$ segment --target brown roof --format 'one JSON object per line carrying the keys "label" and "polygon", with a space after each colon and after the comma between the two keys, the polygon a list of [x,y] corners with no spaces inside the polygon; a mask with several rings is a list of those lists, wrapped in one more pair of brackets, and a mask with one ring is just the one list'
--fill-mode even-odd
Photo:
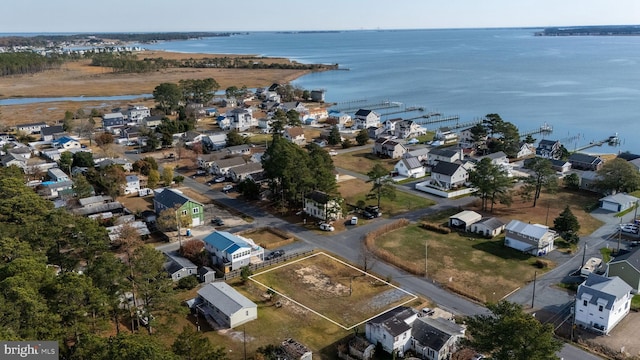
{"label": "brown roof", "polygon": [[304,135],[304,131],[302,127],[292,127],[287,129],[286,130],[291,138],[296,137],[303,135]]}

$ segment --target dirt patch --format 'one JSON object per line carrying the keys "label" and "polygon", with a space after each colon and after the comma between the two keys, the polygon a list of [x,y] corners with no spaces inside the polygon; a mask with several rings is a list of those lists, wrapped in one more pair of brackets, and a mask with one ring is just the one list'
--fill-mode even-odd
{"label": "dirt patch", "polygon": [[349,287],[346,286],[339,283],[332,282],[331,278],[319,271],[319,269],[313,266],[296,269],[295,272],[304,284],[308,284],[319,294],[325,294],[329,297],[340,296],[344,296],[349,294]]}

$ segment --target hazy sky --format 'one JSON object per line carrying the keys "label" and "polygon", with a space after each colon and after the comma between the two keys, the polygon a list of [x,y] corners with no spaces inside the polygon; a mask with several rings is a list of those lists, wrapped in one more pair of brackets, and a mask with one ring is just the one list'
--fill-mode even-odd
{"label": "hazy sky", "polygon": [[0,6],[0,32],[139,32],[164,31],[320,30],[438,28],[501,27],[535,27],[577,25],[626,24],[640,24],[640,0],[310,0],[123,0],[4,0]]}

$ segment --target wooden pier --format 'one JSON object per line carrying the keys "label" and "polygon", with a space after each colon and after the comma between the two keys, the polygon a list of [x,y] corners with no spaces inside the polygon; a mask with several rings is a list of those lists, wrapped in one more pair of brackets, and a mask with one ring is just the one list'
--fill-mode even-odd
{"label": "wooden pier", "polygon": [[399,102],[387,101],[382,101],[369,104],[366,100],[361,102],[360,101],[356,102],[362,104],[354,106],[350,105],[347,107],[341,108],[343,107],[339,107],[335,110],[346,113],[356,111],[360,109],[373,110],[385,109],[399,107],[403,106],[403,104]]}
{"label": "wooden pier", "polygon": [[528,137],[526,136],[537,134],[541,134],[545,135],[549,134],[553,132],[553,127],[545,123],[537,129],[530,130],[525,132],[521,132],[520,135],[521,138]]}
{"label": "wooden pier", "polygon": [[417,106],[413,106],[411,107],[407,107],[402,110],[393,111],[385,113],[380,114],[381,117],[385,117],[387,116],[396,114],[413,112],[420,111],[420,112],[424,111],[424,108],[422,107]]}
{"label": "wooden pier", "polygon": [[620,140],[617,133],[605,139],[598,141],[592,141],[588,144],[578,147],[574,149],[574,152],[579,152],[593,147],[600,146],[607,144],[611,146],[616,146],[620,144]]}
{"label": "wooden pier", "polygon": [[411,120],[421,125],[426,125],[439,123],[446,122],[459,121],[459,115],[449,116],[443,116],[439,113],[430,113],[424,115],[411,118],[404,120]]}

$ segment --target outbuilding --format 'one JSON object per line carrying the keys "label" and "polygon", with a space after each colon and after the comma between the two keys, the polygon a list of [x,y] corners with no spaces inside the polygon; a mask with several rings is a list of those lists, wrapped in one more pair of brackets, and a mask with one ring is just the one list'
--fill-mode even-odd
{"label": "outbuilding", "polygon": [[472,211],[465,210],[454,215],[449,218],[449,227],[466,231],[470,230],[472,225],[482,219],[482,217],[479,213]]}

